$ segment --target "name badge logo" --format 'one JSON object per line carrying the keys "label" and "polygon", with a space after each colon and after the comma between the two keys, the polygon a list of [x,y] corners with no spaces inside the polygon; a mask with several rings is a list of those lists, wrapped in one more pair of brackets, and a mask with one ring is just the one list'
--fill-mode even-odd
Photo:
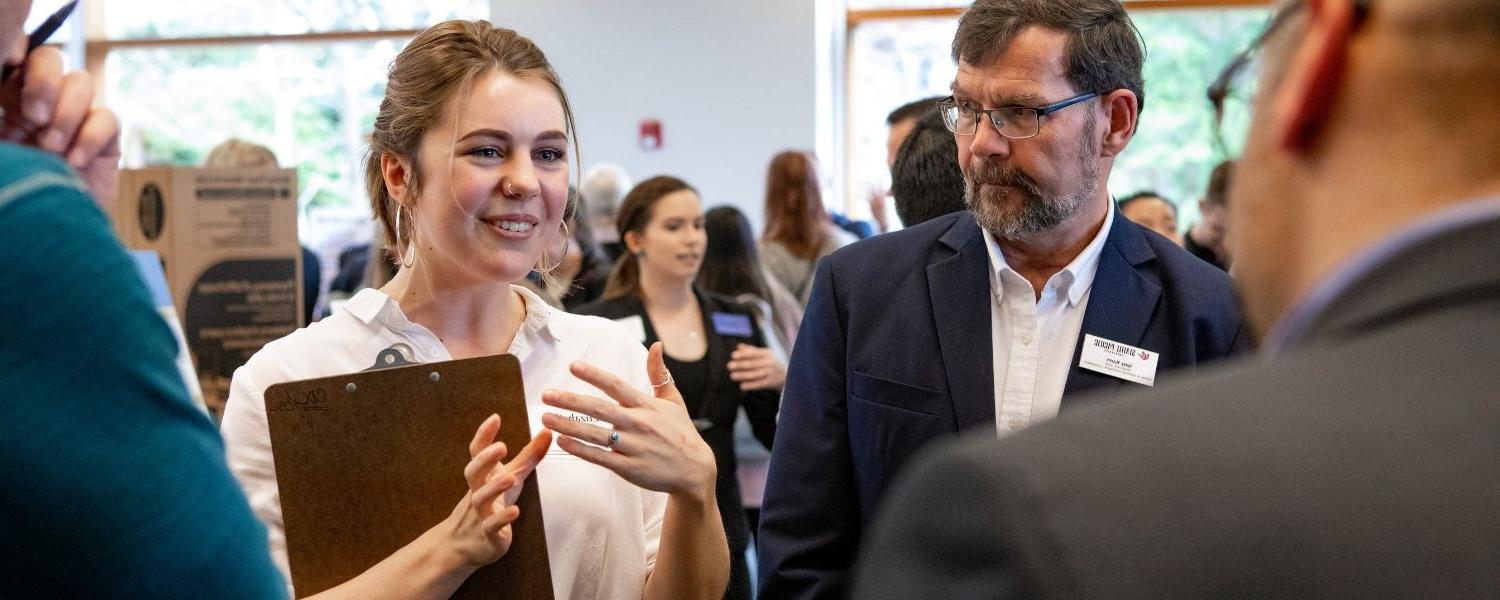
{"label": "name badge logo", "polygon": [[1080,357],[1079,366],[1083,368],[1147,386],[1153,386],[1160,355],[1146,350],[1095,336],[1086,333]]}

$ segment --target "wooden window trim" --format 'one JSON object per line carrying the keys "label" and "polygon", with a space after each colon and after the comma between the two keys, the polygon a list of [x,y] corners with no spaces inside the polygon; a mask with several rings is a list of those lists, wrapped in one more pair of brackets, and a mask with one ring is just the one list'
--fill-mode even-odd
{"label": "wooden window trim", "polygon": [[[960,16],[964,10],[961,6],[948,8],[907,8],[848,10],[847,15],[847,25],[851,29],[866,22],[918,18],[951,18]],[[1273,4],[1272,0],[1123,0],[1125,6],[1131,10],[1159,10],[1249,7],[1268,7]]]}
{"label": "wooden window trim", "polygon": [[169,38],[153,38],[96,40],[92,39],[87,41],[87,45],[101,47],[103,52],[118,49],[237,45],[280,43],[317,43],[363,41],[414,37],[422,31],[418,29],[403,29],[399,30],[383,30],[267,35],[242,35]]}

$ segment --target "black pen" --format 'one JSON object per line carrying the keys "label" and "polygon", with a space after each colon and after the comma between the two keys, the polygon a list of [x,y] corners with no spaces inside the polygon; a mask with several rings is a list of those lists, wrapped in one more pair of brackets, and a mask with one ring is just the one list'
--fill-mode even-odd
{"label": "black pen", "polygon": [[[38,28],[28,35],[27,55],[42,45],[62,26],[77,4],[77,0],[71,0],[46,19]],[[5,65],[0,74],[0,82],[8,80],[19,65]]]}

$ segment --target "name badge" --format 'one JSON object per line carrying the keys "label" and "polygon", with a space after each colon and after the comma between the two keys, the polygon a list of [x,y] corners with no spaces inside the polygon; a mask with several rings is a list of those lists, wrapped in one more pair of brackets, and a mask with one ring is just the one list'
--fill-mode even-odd
{"label": "name badge", "polygon": [[753,327],[750,317],[742,314],[715,312],[710,315],[715,332],[722,336],[753,337]]}
{"label": "name badge", "polygon": [[623,318],[617,319],[613,321],[625,327],[628,332],[637,339],[637,341],[644,344],[646,340],[646,333],[643,319],[639,316],[631,316]]}
{"label": "name badge", "polygon": [[1079,363],[1080,367],[1143,385],[1152,386],[1160,357],[1157,353],[1087,334],[1084,340]]}

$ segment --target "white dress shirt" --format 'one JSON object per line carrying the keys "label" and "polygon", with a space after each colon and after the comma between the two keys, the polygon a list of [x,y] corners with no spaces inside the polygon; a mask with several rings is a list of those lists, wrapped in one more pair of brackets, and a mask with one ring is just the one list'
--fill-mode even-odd
{"label": "white dress shirt", "polygon": [[[256,514],[266,525],[273,557],[290,582],[283,520],[262,392],[275,383],[358,372],[373,366],[377,353],[398,343],[406,345],[417,362],[451,361],[451,355],[432,331],[407,319],[394,299],[378,290],[364,289],[331,316],[268,344],[235,372],[221,428],[230,468],[244,489]],[[558,599],[640,600],[647,575],[654,568],[667,496],[636,487],[610,471],[577,458],[554,444],[536,469],[555,594]],[[649,390],[645,349],[617,324],[601,318],[567,314],[549,306],[528,289],[511,286],[525,298],[527,315],[508,350],[520,360],[531,433],[539,432],[544,411],[583,417],[541,404],[542,391],[556,389],[608,398],[567,371],[571,361],[587,361],[626,380],[639,389]],[[456,504],[460,498],[442,498],[442,502]]]}
{"label": "white dress shirt", "polygon": [[1115,217],[1115,208],[1111,202],[1102,227],[1094,238],[1071,263],[1050,278],[1038,297],[1032,284],[1008,265],[997,241],[988,231],[984,231],[991,269],[990,275],[996,428],[999,435],[1003,436],[1057,415],[1103,247]]}

